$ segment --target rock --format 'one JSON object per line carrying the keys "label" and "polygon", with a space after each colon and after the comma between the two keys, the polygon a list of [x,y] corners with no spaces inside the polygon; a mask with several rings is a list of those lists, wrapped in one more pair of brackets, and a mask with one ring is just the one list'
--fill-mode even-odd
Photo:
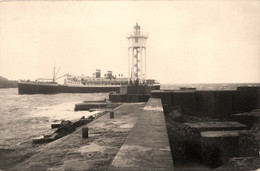
{"label": "rock", "polygon": [[33,140],[33,144],[37,144],[48,143],[65,136],[75,131],[77,126],[78,127],[79,127],[88,123],[94,120],[96,118],[92,116],[90,116],[86,119],[84,115],[80,120],[73,123],[71,121],[67,120],[64,121],[64,120],[59,124],[51,124],[51,127],[54,128],[58,128],[52,135],[48,135],[43,138],[39,139],[35,139]]}
{"label": "rock", "polygon": [[80,120],[73,123],[73,124],[75,127],[79,127],[86,124],[90,122],[90,120],[88,119],[80,119]]}
{"label": "rock", "polygon": [[92,115],[88,117],[88,120],[92,121],[93,119],[94,121],[94,117]]}
{"label": "rock", "polygon": [[53,129],[54,128],[58,128],[62,125],[60,124],[51,124],[51,128]]}
{"label": "rock", "polygon": [[33,144],[40,144],[47,143],[51,142],[55,140],[54,135],[55,135],[57,134],[54,134],[50,135],[44,136],[44,138],[37,139],[33,139]]}
{"label": "rock", "polygon": [[59,133],[53,138],[56,139],[57,139],[67,135],[75,131],[76,129],[72,122],[70,121],[63,121],[62,120],[61,125],[54,133]]}
{"label": "rock", "polygon": [[47,138],[43,138],[39,139],[33,139],[33,144],[39,144],[48,143],[53,141],[53,139]]}
{"label": "rock", "polygon": [[72,122],[68,120],[63,121],[65,120],[63,120],[61,123],[61,127],[63,125],[71,124]]}
{"label": "rock", "polygon": [[180,123],[184,123],[185,121],[185,120],[180,112],[177,111],[179,110],[174,110],[176,111],[173,111],[168,114],[171,119],[175,121]]}

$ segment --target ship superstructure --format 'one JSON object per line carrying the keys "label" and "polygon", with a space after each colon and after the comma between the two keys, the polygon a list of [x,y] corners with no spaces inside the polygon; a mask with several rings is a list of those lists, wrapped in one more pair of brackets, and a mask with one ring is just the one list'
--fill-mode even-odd
{"label": "ship superstructure", "polygon": [[100,69],[96,69],[96,72],[92,74],[94,75],[92,77],[88,76],[78,76],[66,75],[64,81],[64,85],[73,86],[73,85],[84,86],[116,86],[125,85],[128,83],[128,79],[123,77],[123,74],[113,75],[112,76],[112,71],[108,71],[107,74],[104,75],[104,77],[101,77],[101,71]]}

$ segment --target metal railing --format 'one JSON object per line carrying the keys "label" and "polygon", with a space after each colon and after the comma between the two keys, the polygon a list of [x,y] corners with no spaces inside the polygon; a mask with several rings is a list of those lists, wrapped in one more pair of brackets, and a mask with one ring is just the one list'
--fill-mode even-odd
{"label": "metal railing", "polygon": [[126,33],[126,37],[128,38],[133,37],[143,37],[147,38],[149,36],[148,33],[141,32],[138,34],[137,34],[134,32],[129,32],[131,33]]}

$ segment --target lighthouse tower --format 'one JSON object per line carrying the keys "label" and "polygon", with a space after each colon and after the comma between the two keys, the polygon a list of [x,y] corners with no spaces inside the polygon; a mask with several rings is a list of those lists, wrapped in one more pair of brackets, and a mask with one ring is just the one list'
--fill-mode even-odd
{"label": "lighthouse tower", "polygon": [[136,25],[134,27],[134,31],[132,32],[127,35],[128,43],[128,83],[131,84],[144,84],[146,79],[146,39],[148,38],[148,34],[144,34],[140,31],[141,27],[140,27],[137,22]]}

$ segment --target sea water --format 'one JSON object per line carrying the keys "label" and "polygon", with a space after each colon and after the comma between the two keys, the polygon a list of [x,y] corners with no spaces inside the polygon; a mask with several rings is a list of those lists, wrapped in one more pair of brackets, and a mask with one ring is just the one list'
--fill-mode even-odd
{"label": "sea water", "polygon": [[103,100],[108,97],[108,93],[69,94],[67,93],[43,95],[42,94],[28,95],[18,95],[18,88],[12,88],[8,89],[0,89],[0,149],[13,149],[24,144],[32,142],[32,139],[44,136],[52,133],[51,124],[55,122],[58,123],[62,120],[69,120],[73,121],[78,120],[83,116],[87,117],[95,114],[95,112],[81,111],[74,111],[74,107],[76,103],[78,103],[89,100],[93,101],[98,100]]}

